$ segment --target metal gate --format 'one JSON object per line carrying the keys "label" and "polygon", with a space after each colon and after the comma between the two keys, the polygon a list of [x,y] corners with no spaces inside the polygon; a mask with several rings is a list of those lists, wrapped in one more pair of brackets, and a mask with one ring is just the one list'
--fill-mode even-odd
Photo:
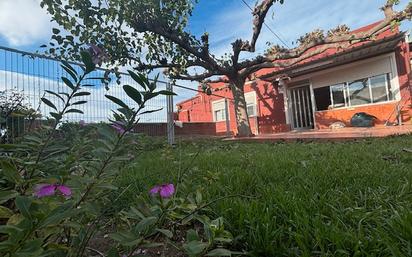
{"label": "metal gate", "polygon": [[292,120],[292,125],[293,129],[314,129],[313,110],[311,97],[310,86],[300,86],[302,87],[297,87],[289,89],[290,99],[289,103],[291,120]]}

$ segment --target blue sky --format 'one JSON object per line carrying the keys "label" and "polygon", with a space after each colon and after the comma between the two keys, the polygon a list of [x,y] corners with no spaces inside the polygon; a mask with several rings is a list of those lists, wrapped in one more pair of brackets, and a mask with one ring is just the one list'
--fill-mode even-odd
{"label": "blue sky", "polygon": [[[381,19],[383,15],[379,8],[386,0],[313,0],[309,1],[295,0],[286,0],[283,5],[277,4],[273,7],[267,19],[267,24],[286,41],[289,46],[293,46],[293,42],[301,35],[316,28],[328,29],[341,24],[347,24],[353,29]],[[249,38],[251,34],[251,23],[252,19],[250,10],[239,0],[200,0],[191,19],[189,29],[194,33],[199,35],[206,31],[210,32],[211,45],[216,54],[220,55],[229,50],[231,42],[237,38]],[[40,8],[38,4],[40,0],[0,0],[0,45],[27,50],[38,50],[38,46],[48,42],[53,25],[44,10]],[[260,52],[264,50],[266,42],[281,43],[265,27],[257,46]],[[411,28],[411,21],[403,24],[403,29]],[[409,0],[401,0],[401,5],[397,9],[404,7]],[[252,7],[256,0],[246,0]]]}
{"label": "blue sky", "polygon": [[[327,30],[341,24],[347,24],[353,29],[372,23],[383,18],[383,14],[378,8],[384,4],[385,0],[286,0],[283,5],[277,4],[272,8],[267,18],[266,22],[291,48],[298,37],[317,28]],[[239,0],[200,0],[196,7],[188,29],[197,36],[209,31],[212,51],[215,55],[220,56],[226,52],[230,52],[232,42],[237,38],[250,39],[252,32],[252,18],[251,11]],[[0,46],[4,46],[29,51],[41,50],[39,46],[48,42],[50,38],[51,30],[54,25],[45,11],[40,8],[39,4],[40,0],[0,0]],[[12,87],[33,95],[33,106],[37,106],[41,93],[35,94],[37,85],[46,85],[55,87],[61,84],[58,72],[47,73],[44,78],[40,75],[41,65],[31,60],[25,60],[32,64],[30,69],[22,71],[25,66],[10,62],[6,63],[5,52],[0,52],[0,90]],[[257,45],[257,52],[262,54],[266,47],[266,42],[280,43],[270,31],[264,27]],[[92,103],[91,109],[101,113],[105,117],[110,114],[111,106]],[[186,99],[194,95],[194,92],[176,88],[178,95],[176,102]],[[146,121],[164,121],[165,116],[164,112],[147,117]],[[102,86],[96,86],[94,94],[98,99],[104,99],[103,95],[107,93]],[[197,88],[197,83],[184,81],[178,83],[193,88]],[[411,22],[405,22],[402,28],[406,30],[411,28]],[[409,0],[401,0],[402,4],[397,9],[403,8]],[[256,0],[246,0],[252,7]],[[114,93],[118,93],[119,87],[115,87]],[[8,65],[7,72],[1,71]]]}

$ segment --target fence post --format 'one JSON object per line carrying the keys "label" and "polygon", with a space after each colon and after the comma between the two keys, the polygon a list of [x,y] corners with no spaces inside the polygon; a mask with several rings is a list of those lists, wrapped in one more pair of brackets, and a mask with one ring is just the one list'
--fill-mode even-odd
{"label": "fence post", "polygon": [[229,116],[229,103],[227,98],[225,98],[225,109],[226,125],[226,133],[227,137],[230,137],[231,136],[231,132]]}
{"label": "fence post", "polygon": [[[175,140],[174,121],[173,95],[168,95],[166,96],[167,100],[167,136],[169,145],[173,146],[174,144],[175,146]],[[171,83],[167,83],[166,86],[166,90],[173,92],[173,86]]]}

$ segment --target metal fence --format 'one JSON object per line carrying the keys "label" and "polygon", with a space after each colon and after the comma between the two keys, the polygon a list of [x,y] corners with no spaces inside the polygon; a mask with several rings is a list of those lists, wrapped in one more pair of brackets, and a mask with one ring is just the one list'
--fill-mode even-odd
{"label": "metal fence", "polygon": [[[66,92],[68,88],[64,84],[61,78],[70,76],[60,65],[62,61],[40,54],[27,52],[0,46],[0,108],[15,95],[22,96],[20,105],[38,111],[40,115],[36,121],[46,121],[50,116],[51,108],[41,102],[41,98],[46,95],[49,99],[54,100],[53,95],[47,94],[46,90],[57,92]],[[108,94],[113,95],[128,104],[134,104],[122,89],[122,85],[138,86],[128,73],[121,73],[120,85],[113,74],[110,83],[106,86],[98,80],[88,80],[84,83],[94,85],[86,88],[91,94],[83,98],[87,103],[78,107],[85,114],[71,113],[65,116],[63,121],[77,123],[81,122],[92,123],[108,122],[108,117],[112,117],[112,111],[118,107],[104,96]],[[176,84],[172,85],[165,81],[158,81],[157,86],[159,90],[171,90],[178,95],[173,97],[159,96],[147,103],[146,110],[162,109],[160,111],[143,115],[137,131],[153,136],[168,136],[169,143],[174,144],[174,120],[175,104],[194,96],[199,90]],[[10,117],[10,122],[1,121],[0,132],[4,135],[5,131],[15,134],[25,133],[27,125],[25,119],[18,116]],[[98,69],[89,76],[94,77],[103,77],[106,69]],[[78,72],[82,71],[79,63],[71,63]],[[59,101],[53,101],[58,108],[63,104]]]}

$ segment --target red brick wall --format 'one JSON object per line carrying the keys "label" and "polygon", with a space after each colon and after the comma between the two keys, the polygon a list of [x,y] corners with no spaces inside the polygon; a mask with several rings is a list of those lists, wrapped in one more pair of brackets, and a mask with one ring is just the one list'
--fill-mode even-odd
{"label": "red brick wall", "polygon": [[350,108],[343,109],[339,109],[324,111],[316,112],[315,115],[316,129],[324,129],[328,128],[333,123],[339,121],[344,123],[348,126],[350,126],[350,120],[354,114],[360,112],[364,112],[377,117],[376,125],[383,125],[393,111],[397,103],[398,102],[391,102],[393,103],[380,104]]}
{"label": "red brick wall", "polygon": [[[270,83],[257,80],[259,81],[255,83],[245,85],[245,92],[256,91],[257,100],[257,112],[258,116],[250,119],[252,130],[254,134],[269,134],[288,131],[290,130],[290,125],[286,123],[283,94],[279,91],[277,86]],[[211,103],[222,98],[233,98],[232,94],[228,87],[221,83],[210,84],[213,89],[213,93],[223,97],[211,96],[201,93],[193,98],[178,104],[180,107],[177,116],[177,120],[188,122],[213,122],[213,117]],[[318,112],[314,115],[318,129],[328,128],[330,124],[336,121],[342,121],[349,125],[351,117],[357,112],[365,112],[378,117],[378,124],[383,124],[389,117],[394,110],[396,102],[381,104],[343,109]],[[402,41],[396,50],[396,62],[398,71],[401,95],[404,100],[409,99],[412,94],[410,58],[410,52],[409,45]],[[233,135],[237,133],[236,127],[234,105],[230,101],[230,126]],[[403,113],[403,118],[404,122],[410,122],[412,114],[412,110],[410,106],[411,101]],[[226,133],[226,122],[218,122],[216,125],[216,133]],[[387,31],[381,34],[379,38],[391,35],[397,32],[397,31]],[[273,69],[262,69],[256,73],[262,75],[273,71]],[[394,114],[391,121],[395,120],[396,116]],[[365,30],[370,27],[364,27]]]}
{"label": "red brick wall", "polygon": [[[251,127],[254,134],[270,134],[289,130],[289,126],[285,124],[286,122],[283,99],[283,94],[280,93],[277,86],[275,86],[267,82],[259,81],[255,83],[245,85],[245,93],[255,91],[257,99],[257,117],[251,117],[250,120]],[[222,83],[217,83],[210,86],[215,89],[213,93],[220,96],[209,96],[203,93],[200,93],[193,98],[185,101],[178,104],[177,120],[185,122],[213,122],[212,105],[211,103],[224,98],[233,99],[232,91]],[[230,126],[232,134],[237,134],[237,130],[235,117],[235,113],[233,101],[229,101],[229,108]],[[226,132],[226,122],[216,122],[216,133],[221,134]]]}
{"label": "red brick wall", "polygon": [[[200,123],[183,123],[183,128],[175,126],[175,135],[186,136],[206,135],[211,136],[216,136],[216,123],[212,123],[203,122],[205,123],[198,122]],[[140,123],[135,127],[135,132],[145,134],[149,136],[167,136],[167,123]]]}

